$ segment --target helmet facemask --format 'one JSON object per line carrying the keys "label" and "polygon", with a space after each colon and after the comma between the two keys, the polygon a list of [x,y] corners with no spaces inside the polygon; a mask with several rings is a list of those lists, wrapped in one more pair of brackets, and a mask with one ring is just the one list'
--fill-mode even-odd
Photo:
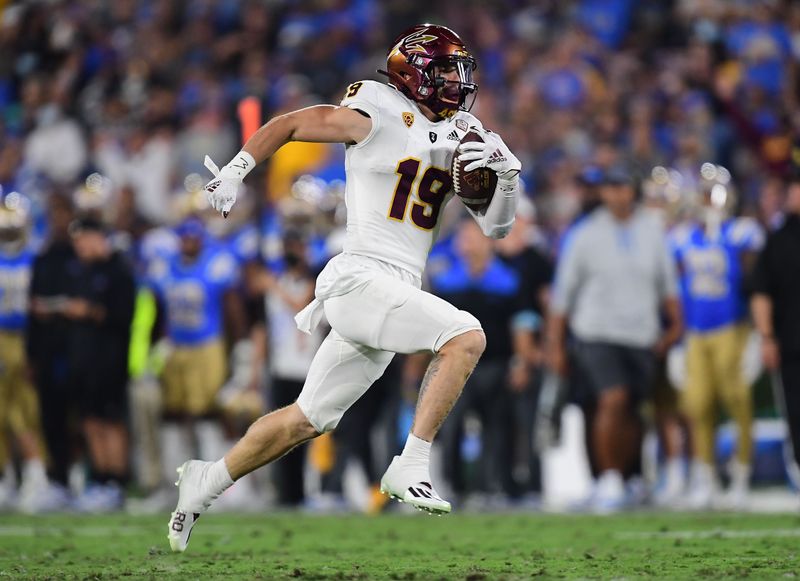
{"label": "helmet facemask", "polygon": [[[430,108],[433,112],[442,117],[451,117],[457,110],[470,111],[475,101],[478,87],[473,81],[473,71],[476,67],[474,59],[469,56],[451,56],[432,59],[424,69],[423,74],[427,82],[423,85],[420,92],[429,87],[432,93],[423,103]],[[445,75],[455,71],[458,80],[448,80]]]}

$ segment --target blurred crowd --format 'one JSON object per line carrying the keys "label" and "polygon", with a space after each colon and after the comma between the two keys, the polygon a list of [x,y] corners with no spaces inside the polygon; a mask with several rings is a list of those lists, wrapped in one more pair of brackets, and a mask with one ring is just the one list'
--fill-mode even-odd
{"label": "blurred crowd", "polygon": [[[777,0],[619,0],[440,2],[434,8],[415,2],[356,0],[130,0],[0,2],[0,272],[0,505],[32,512],[59,509],[106,511],[128,506],[131,510],[161,510],[173,501],[174,467],[189,456],[215,460],[259,413],[295,401],[321,336],[299,334],[292,318],[312,297],[315,274],[342,248],[344,149],[336,145],[291,143],[252,173],[229,220],[206,207],[204,155],[224,164],[240,148],[245,126],[241,100],[256,97],[262,119],[316,103],[337,103],[350,81],[377,77],[392,38],[410,25],[430,20],[456,29],[477,59],[480,90],[473,112],[522,159],[525,193],[512,234],[497,243],[483,237],[456,202],[451,203],[427,269],[427,288],[481,320],[489,346],[437,441],[443,491],[477,507],[536,506],[542,487],[540,456],[558,441],[560,411],[567,401],[583,410],[587,458],[596,485],[580,507],[611,512],[642,501],[704,509],[718,502],[717,408],[721,405],[737,426],[738,446],[722,479],[730,485],[725,506],[745,506],[754,462],[752,385],[762,373],[748,312],[749,281],[767,234],[786,225],[785,191],[797,176],[791,148],[798,129],[796,61],[800,55],[800,6]],[[376,480],[407,434],[425,357],[401,357],[344,418],[336,431],[294,451],[267,472],[246,477],[226,493],[222,507],[252,506],[252,502],[324,510],[384,508]],[[647,432],[658,433],[655,474],[642,467],[642,443]]]}

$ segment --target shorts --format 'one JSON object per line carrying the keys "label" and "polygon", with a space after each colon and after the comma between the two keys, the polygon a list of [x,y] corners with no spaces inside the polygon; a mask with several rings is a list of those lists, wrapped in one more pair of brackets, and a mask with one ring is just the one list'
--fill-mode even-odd
{"label": "shorts", "polygon": [[[330,261],[318,278],[316,288],[316,299],[296,317],[300,329],[305,331],[314,327],[323,309],[329,324],[339,335],[355,343],[372,348],[397,353],[436,352],[451,339],[470,330],[481,330],[481,325],[473,315],[458,309],[443,299],[422,290],[420,277],[409,271],[377,259],[351,254],[340,254]],[[308,324],[312,318],[315,324]]]}
{"label": "shorts", "polygon": [[332,329],[315,356],[297,403],[315,428],[321,433],[334,429],[344,413],[382,374],[396,353],[437,352],[452,338],[472,330],[481,330],[481,325],[473,315],[458,309],[442,299],[420,289],[421,279],[409,271],[376,259],[350,254],[341,254],[330,261],[317,280],[317,299],[297,316],[298,326],[304,330],[313,327],[322,308]]}
{"label": "shorts", "polygon": [[40,426],[40,418],[38,394],[27,379],[26,370],[25,345],[22,334],[0,331],[0,429],[10,429],[13,434],[20,434],[34,431],[38,433]]}
{"label": "shorts", "polygon": [[598,394],[608,389],[623,386],[638,401],[645,399],[649,396],[652,390],[653,377],[655,369],[655,355],[650,349],[626,346],[612,343],[589,341],[578,341],[576,348],[576,358],[591,386]]}
{"label": "shorts", "polygon": [[227,359],[223,340],[217,339],[195,346],[176,346],[166,360],[161,377],[161,382],[163,389],[163,409],[166,414],[201,416],[216,412],[216,397],[226,378],[227,372]]}

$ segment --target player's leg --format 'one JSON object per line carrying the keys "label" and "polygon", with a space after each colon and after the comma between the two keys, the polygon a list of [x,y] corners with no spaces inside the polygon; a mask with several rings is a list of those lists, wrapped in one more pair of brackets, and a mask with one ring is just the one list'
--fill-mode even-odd
{"label": "player's leg", "polygon": [[687,373],[686,386],[683,396],[683,406],[691,427],[692,439],[692,461],[688,502],[690,506],[697,508],[705,508],[710,506],[714,496],[717,484],[714,466],[715,409],[716,400],[714,390],[716,381],[711,363],[708,337],[702,335],[689,333],[686,345],[686,369]]}
{"label": "player's leg", "polygon": [[247,432],[223,458],[215,462],[187,461],[180,469],[178,505],[170,520],[168,537],[173,551],[182,551],[186,548],[192,528],[197,519],[223,491],[244,475],[282,456],[299,444],[335,428],[344,413],[384,371],[395,354],[359,345],[340,336],[333,330],[322,344],[313,360],[302,392],[297,402],[262,417],[252,424]]}
{"label": "player's leg", "polygon": [[6,404],[10,428],[23,459],[22,473],[18,507],[25,512],[37,512],[57,507],[58,501],[51,493],[45,469],[43,444],[40,436],[41,430],[38,399],[35,390],[26,377],[26,367],[22,337],[16,337],[12,344],[4,343],[5,355],[12,357],[4,362],[10,384],[7,399],[0,399]]}
{"label": "player's leg", "polygon": [[381,490],[399,500],[410,503],[420,509],[436,514],[450,513],[451,505],[440,497],[432,485],[430,475],[430,454],[432,442],[460,395],[464,385],[485,348],[485,339],[482,331],[470,330],[451,339],[438,351],[429,365],[422,381],[412,428],[401,455],[395,457],[381,480]]}
{"label": "player's leg", "polygon": [[744,378],[742,359],[749,332],[747,325],[738,325],[731,327],[720,333],[716,339],[715,375],[719,378],[720,396],[726,410],[737,426],[737,444],[736,455],[729,465],[730,485],[726,500],[731,508],[742,508],[746,505],[749,492],[753,443],[752,429],[753,419],[753,405],[751,387]]}
{"label": "player's leg", "polygon": [[382,490],[421,509],[437,513],[450,512],[450,504],[439,497],[431,484],[429,465],[431,443],[459,396],[465,383],[485,348],[485,339],[479,323],[472,315],[457,309],[442,299],[393,277],[377,274],[365,285],[346,295],[325,301],[325,313],[332,327],[351,340],[383,350],[400,353],[433,352],[434,356],[423,378],[413,425],[402,454],[394,459],[381,481]]}

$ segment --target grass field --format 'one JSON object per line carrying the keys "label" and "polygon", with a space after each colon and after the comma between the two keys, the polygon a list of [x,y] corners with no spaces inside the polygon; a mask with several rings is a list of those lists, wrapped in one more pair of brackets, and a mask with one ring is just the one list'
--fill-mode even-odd
{"label": "grass field", "polygon": [[716,579],[727,578],[778,579],[800,576],[800,515],[704,515],[640,513],[607,517],[539,515],[454,515],[444,518],[393,515],[374,518],[355,516],[249,515],[207,515],[197,524],[188,553],[175,555],[168,553],[165,517],[89,516],[63,515],[33,518],[0,515],[0,579],[243,579],[446,579],[615,578]]}

